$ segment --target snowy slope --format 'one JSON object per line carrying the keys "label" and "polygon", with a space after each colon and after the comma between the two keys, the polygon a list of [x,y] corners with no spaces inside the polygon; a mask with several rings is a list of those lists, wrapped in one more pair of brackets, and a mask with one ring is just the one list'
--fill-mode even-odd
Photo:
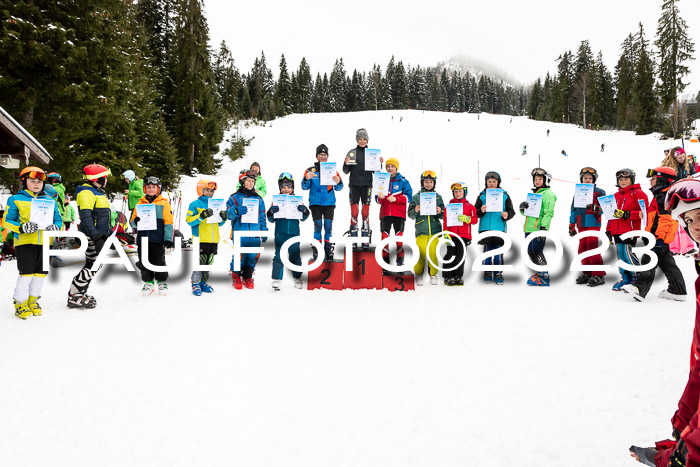
{"label": "snowy slope", "polygon": [[[269,244],[256,274],[256,290],[233,291],[225,272],[214,273],[215,294],[195,298],[189,291],[189,267],[172,275],[169,296],[141,298],[139,276],[111,266],[102,269],[90,289],[100,302],[96,310],[67,310],[66,291],[77,266],[53,270],[43,293],[44,316],[21,321],[12,316],[10,303],[17,272],[12,262],[0,267],[0,277],[7,285],[0,294],[6,307],[0,318],[0,465],[171,466],[210,465],[267,466],[511,466],[615,466],[630,462],[626,448],[632,443],[645,445],[670,436],[670,418],[685,384],[695,303],[669,303],[655,297],[665,284],[660,279],[642,304],[609,290],[617,275],[613,270],[605,286],[594,289],[573,285],[569,252],[549,290],[525,287],[528,272],[518,254],[523,218],[518,215],[509,225],[515,244],[506,261],[516,266],[503,287],[481,284],[478,273],[468,272],[465,288],[426,286],[412,293],[295,290],[287,272],[283,292],[270,289],[272,248]],[[566,233],[573,186],[581,167],[592,164],[602,174],[598,184],[612,193],[616,169],[633,166],[645,188],[644,169],[656,166],[669,143],[624,132],[591,132],[564,125],[501,116],[409,111],[386,111],[345,114],[294,115],[246,131],[246,137],[256,137],[244,160],[226,163],[216,178],[225,198],[233,191],[239,170],[259,161],[271,195],[280,171],[293,172],[299,185],[304,169],[313,164],[316,145],[328,144],[331,161],[341,162],[360,126],[369,130],[370,145],[400,159],[400,171],[417,188],[421,169],[438,170],[438,192],[447,197],[451,181],[466,181],[472,203],[487,170],[499,170],[514,201],[524,201],[538,157],[557,180],[552,186],[559,199],[553,228],[572,252]],[[348,229],[347,189],[339,193],[334,227],[337,234]],[[194,178],[182,180],[183,210],[194,197]],[[679,259],[690,291],[695,275],[690,261]],[[216,264],[226,268],[232,249],[222,243]],[[372,226],[378,233],[377,206],[372,206]],[[311,221],[305,222],[301,233],[312,234]],[[610,250],[605,263],[614,264]],[[406,235],[414,235],[409,221]],[[526,143],[529,155],[520,156]]]}

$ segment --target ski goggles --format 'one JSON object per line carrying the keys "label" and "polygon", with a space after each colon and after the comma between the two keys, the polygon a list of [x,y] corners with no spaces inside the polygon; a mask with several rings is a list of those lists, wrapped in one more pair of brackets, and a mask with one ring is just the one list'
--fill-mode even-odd
{"label": "ski goggles", "polygon": [[497,172],[491,171],[490,171],[486,173],[485,178],[486,179],[493,179],[500,180],[500,176]]}
{"label": "ski goggles", "polygon": [[591,167],[585,167],[581,169],[580,174],[582,176],[586,174],[589,174],[597,177],[597,170]]}
{"label": "ski goggles", "polygon": [[466,192],[467,191],[467,187],[465,183],[463,182],[455,182],[450,186],[450,190],[453,191],[459,189],[461,189],[465,191]]}
{"label": "ski goggles", "polygon": [[160,186],[161,184],[160,180],[157,177],[153,176],[148,176],[144,178],[143,186],[149,185],[153,185]]}
{"label": "ski goggles", "polygon": [[547,175],[547,171],[541,168],[536,168],[532,170],[531,175],[532,176],[538,175],[545,176]]}
{"label": "ski goggles", "polygon": [[676,208],[679,202],[691,203],[692,202],[700,201],[700,180],[696,179],[686,179],[673,184],[668,190],[665,198],[666,209],[670,211]]}
{"label": "ski goggles", "polygon": [[204,187],[202,188],[207,188],[213,190],[217,190],[217,183],[214,181],[207,181],[209,182],[201,183],[200,181],[200,186]]}
{"label": "ski goggles", "polygon": [[30,178],[38,180],[45,181],[47,178],[46,173],[42,170],[32,170],[22,175],[23,178]]}
{"label": "ski goggles", "polygon": [[421,178],[425,179],[429,179],[436,180],[437,176],[436,177],[436,172],[429,170],[422,172]]}
{"label": "ski goggles", "polygon": [[293,177],[290,173],[286,172],[285,172],[281,174],[280,173],[279,179],[280,183],[282,181],[288,180],[289,181],[293,181]]}
{"label": "ski goggles", "polygon": [[676,173],[672,174],[665,173],[655,169],[648,169],[646,174],[646,178],[659,177],[664,177],[671,180],[675,179],[675,174]]}
{"label": "ski goggles", "polygon": [[49,175],[48,173],[47,179],[53,183],[62,183],[62,178],[60,174],[56,173],[50,173]]}
{"label": "ski goggles", "polygon": [[251,178],[254,180],[258,179],[257,178],[257,172],[253,170],[242,170],[239,176],[239,181],[243,181],[246,178]]}
{"label": "ski goggles", "polygon": [[622,169],[616,172],[616,178],[622,178],[620,177],[627,178],[631,178],[634,176],[634,172],[632,170],[628,169]]}

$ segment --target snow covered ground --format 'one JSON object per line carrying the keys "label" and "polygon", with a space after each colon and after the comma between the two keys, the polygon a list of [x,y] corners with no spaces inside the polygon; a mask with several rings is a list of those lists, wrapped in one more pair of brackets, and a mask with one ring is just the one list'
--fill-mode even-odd
{"label": "snow covered ground", "polygon": [[[169,296],[141,298],[139,276],[109,265],[99,273],[91,288],[100,305],[94,310],[69,310],[65,306],[68,285],[78,266],[52,270],[42,298],[44,316],[21,321],[10,312],[17,266],[9,261],[0,268],[4,312],[0,316],[0,466],[176,466],[209,465],[266,466],[617,466],[632,462],[626,450],[631,443],[646,445],[671,435],[670,419],[686,381],[695,302],[671,303],[655,297],[665,286],[662,276],[642,304],[609,289],[618,276],[613,269],[604,287],[575,286],[568,270],[574,248],[567,236],[569,207],[580,168],[592,164],[601,174],[598,185],[612,193],[616,169],[630,166],[638,172],[637,180],[646,188],[645,169],[657,166],[670,143],[625,132],[594,132],[563,125],[502,116],[410,111],[382,111],[345,114],[293,115],[244,132],[254,140],[245,159],[226,163],[216,178],[223,198],[233,191],[238,172],[257,160],[269,187],[268,205],[280,171],[293,172],[299,187],[303,170],[313,164],[316,145],[328,144],[331,161],[340,162],[353,145],[356,128],[368,129],[371,147],[381,148],[385,158],[398,156],[401,172],[417,190],[421,169],[438,171],[438,192],[447,198],[451,181],[466,181],[472,203],[487,171],[498,170],[517,206],[531,186],[530,170],[540,163],[556,177],[552,185],[558,199],[553,227],[567,247],[563,266],[552,269],[555,278],[550,289],[525,287],[528,272],[519,256],[523,219],[519,214],[509,225],[515,244],[506,261],[516,266],[503,287],[480,283],[481,273],[467,272],[465,288],[426,285],[415,292],[295,290],[287,271],[282,292],[270,289],[271,241],[256,273],[256,290],[234,291],[225,272],[214,273],[215,294],[195,298],[189,291],[189,258],[171,278]],[[347,188],[338,194],[335,233],[348,230]],[[195,177],[182,180],[183,211],[195,196]],[[690,260],[678,259],[691,292],[695,275]],[[230,262],[231,246],[222,243],[217,265]],[[372,205],[372,228],[378,233],[378,206]],[[312,235],[311,220],[303,224],[302,235]],[[413,235],[413,222],[407,223],[407,235]],[[605,264],[615,263],[610,249]]]}

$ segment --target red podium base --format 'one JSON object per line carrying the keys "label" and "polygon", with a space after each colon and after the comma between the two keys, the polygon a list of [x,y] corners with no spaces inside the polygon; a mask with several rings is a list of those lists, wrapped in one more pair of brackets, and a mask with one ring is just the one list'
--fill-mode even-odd
{"label": "red podium base", "polygon": [[325,261],[316,269],[308,273],[307,285],[308,290],[319,289],[319,288],[323,289],[342,290],[343,286],[344,262],[341,260],[336,260],[334,261]]}
{"label": "red podium base", "polygon": [[383,288],[392,291],[404,291],[415,290],[415,284],[414,275],[410,272],[401,272],[397,273],[391,273],[383,276]]}
{"label": "red podium base", "polygon": [[344,271],[344,275],[343,282],[346,289],[382,289],[382,269],[376,262],[373,249],[354,250],[352,259],[353,265],[353,271]]}

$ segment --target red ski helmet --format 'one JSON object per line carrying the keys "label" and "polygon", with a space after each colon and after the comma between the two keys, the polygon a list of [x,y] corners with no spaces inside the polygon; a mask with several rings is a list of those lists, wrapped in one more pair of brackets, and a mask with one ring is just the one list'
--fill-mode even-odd
{"label": "red ski helmet", "polygon": [[91,164],[83,167],[83,178],[90,181],[96,181],[111,175],[111,171],[107,168],[102,165],[98,164]]}

